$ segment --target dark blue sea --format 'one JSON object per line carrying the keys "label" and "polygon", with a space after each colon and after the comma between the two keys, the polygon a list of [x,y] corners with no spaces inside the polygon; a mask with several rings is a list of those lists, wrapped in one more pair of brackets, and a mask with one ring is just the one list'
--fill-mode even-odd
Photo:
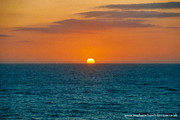
{"label": "dark blue sea", "polygon": [[132,120],[136,119],[145,120],[149,119],[156,120],[167,120],[174,119],[172,120],[180,119],[180,64],[95,64],[91,65],[85,64],[0,64],[0,119],[11,120],[17,119],[32,120],[107,120]]}

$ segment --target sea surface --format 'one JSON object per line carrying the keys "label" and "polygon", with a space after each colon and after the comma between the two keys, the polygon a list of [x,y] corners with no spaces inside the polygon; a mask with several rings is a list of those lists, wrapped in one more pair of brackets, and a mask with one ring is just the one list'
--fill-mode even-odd
{"label": "sea surface", "polygon": [[180,64],[95,64],[91,65],[85,64],[0,64],[0,119],[11,120],[23,119],[24,120],[99,120],[132,120],[137,119],[148,120],[146,119],[161,120],[180,119]]}

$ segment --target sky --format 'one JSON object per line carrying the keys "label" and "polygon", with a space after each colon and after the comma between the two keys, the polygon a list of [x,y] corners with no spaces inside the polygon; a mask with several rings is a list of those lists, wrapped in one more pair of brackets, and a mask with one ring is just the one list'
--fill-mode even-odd
{"label": "sky", "polygon": [[180,63],[180,0],[99,0],[92,0],[88,1],[82,0],[0,0],[0,63],[85,63],[87,58],[94,58],[97,63]]}

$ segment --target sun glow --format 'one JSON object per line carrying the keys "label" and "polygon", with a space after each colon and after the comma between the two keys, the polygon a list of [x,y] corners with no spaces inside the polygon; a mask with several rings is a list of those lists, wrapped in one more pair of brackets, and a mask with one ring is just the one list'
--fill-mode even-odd
{"label": "sun glow", "polygon": [[92,58],[88,58],[86,62],[88,64],[94,64],[95,62],[96,61]]}

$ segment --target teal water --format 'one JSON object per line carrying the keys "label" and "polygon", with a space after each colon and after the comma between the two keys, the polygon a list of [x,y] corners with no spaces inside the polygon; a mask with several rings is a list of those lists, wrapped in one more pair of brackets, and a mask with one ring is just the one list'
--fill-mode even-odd
{"label": "teal water", "polygon": [[[180,109],[180,64],[97,64],[93,65],[79,64],[0,64],[0,119],[7,119],[42,120],[50,119],[63,120],[97,120],[101,119],[106,120],[143,119],[143,120],[150,119],[172,119],[174,120],[179,119]],[[160,114],[168,115],[177,114],[177,117],[135,117],[129,118],[124,116],[133,114],[147,115]]]}

